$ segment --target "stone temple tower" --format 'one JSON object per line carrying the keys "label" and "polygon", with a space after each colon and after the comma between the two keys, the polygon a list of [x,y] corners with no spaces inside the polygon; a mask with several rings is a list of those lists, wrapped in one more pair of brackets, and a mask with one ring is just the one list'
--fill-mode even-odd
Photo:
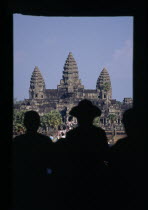
{"label": "stone temple tower", "polygon": [[84,87],[85,86],[81,85],[81,80],[79,79],[78,70],[77,64],[71,52],[70,52],[67,58],[64,66],[63,77],[60,81],[60,85],[58,85],[58,92],[62,93],[63,91],[63,93],[72,94],[74,93],[83,91]]}
{"label": "stone temple tower", "polygon": [[44,99],[45,97],[45,83],[40,71],[38,67],[36,66],[34,69],[33,73],[32,74],[30,82],[29,95],[29,99]]}
{"label": "stone temple tower", "polygon": [[103,68],[97,81],[96,87],[97,91],[99,94],[99,98],[102,99],[112,99],[112,90],[110,78],[109,74],[106,68]]}

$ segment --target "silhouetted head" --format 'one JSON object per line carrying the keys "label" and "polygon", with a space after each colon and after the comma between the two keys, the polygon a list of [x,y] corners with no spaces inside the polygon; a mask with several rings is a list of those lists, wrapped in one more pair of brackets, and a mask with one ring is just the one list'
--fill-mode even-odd
{"label": "silhouetted head", "polygon": [[78,119],[78,123],[82,125],[91,124],[92,124],[93,121],[95,117],[99,116],[101,115],[101,111],[98,107],[93,105],[92,102],[86,99],[85,99],[81,101],[80,101],[78,105],[78,106],[73,107],[69,113],[71,115],[77,118]]}
{"label": "silhouetted head", "polygon": [[25,113],[24,118],[24,124],[27,130],[27,131],[36,132],[37,132],[38,129],[40,124],[40,118],[39,114],[35,111],[29,111]]}
{"label": "silhouetted head", "polygon": [[125,130],[128,136],[133,136],[136,131],[136,119],[135,110],[132,108],[131,108],[127,110],[123,113],[122,123],[123,122]]}

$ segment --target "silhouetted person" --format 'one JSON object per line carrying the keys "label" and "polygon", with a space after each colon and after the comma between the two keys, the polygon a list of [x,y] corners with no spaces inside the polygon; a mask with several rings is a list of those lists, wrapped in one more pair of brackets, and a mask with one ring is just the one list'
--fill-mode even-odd
{"label": "silhouetted person", "polygon": [[12,183],[13,187],[12,198],[13,206],[21,208],[26,207],[40,207],[46,206],[47,198],[46,196],[50,196],[47,187],[47,185],[49,189],[49,183],[50,182],[46,183],[48,175],[47,174],[52,172],[51,169],[52,168],[51,159],[52,142],[50,138],[37,132],[40,124],[40,117],[37,112],[33,111],[27,111],[24,116],[24,125],[26,128],[26,133],[15,137],[12,144]]}
{"label": "silhouetted person", "polygon": [[72,108],[69,114],[77,118],[78,122],[78,127],[75,128],[67,133],[65,139],[59,140],[56,144],[59,149],[59,156],[58,160],[59,168],[59,173],[63,179],[64,187],[61,186],[63,194],[65,198],[65,203],[69,202],[71,206],[69,207],[71,210],[72,206],[75,209],[79,207],[86,209],[94,209],[101,205],[101,201],[105,207],[105,203],[101,200],[107,197],[107,186],[108,170],[103,161],[107,161],[108,149],[108,145],[106,136],[104,130],[100,128],[93,125],[94,118],[101,115],[100,109],[93,105],[90,101],[85,99],[79,102],[78,106]]}
{"label": "silhouetted person", "polygon": [[124,112],[122,121],[124,125],[125,131],[127,135],[126,137],[118,140],[116,144],[111,147],[110,152],[110,165],[113,170],[114,175],[115,179],[115,191],[119,191],[116,198],[115,203],[119,204],[119,207],[125,209],[131,210],[136,209],[144,209],[143,207],[143,203],[140,198],[142,194],[141,186],[143,185],[142,179],[144,178],[142,174],[143,172],[143,165],[144,163],[142,157],[143,156],[141,148],[142,142],[142,134],[139,124],[140,126],[139,114],[134,108],[130,108]]}

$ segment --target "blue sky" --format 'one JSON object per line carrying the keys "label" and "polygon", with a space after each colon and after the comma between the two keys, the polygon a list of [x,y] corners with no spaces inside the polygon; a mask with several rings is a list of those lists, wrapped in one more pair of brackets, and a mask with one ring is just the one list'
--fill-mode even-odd
{"label": "blue sky", "polygon": [[82,83],[86,89],[95,89],[97,80],[101,71],[105,67],[108,71],[111,79],[113,98],[122,101],[124,97],[132,97],[133,93],[132,83],[133,61],[133,17],[46,17],[28,16],[15,14],[13,18],[14,22],[14,97],[18,100],[22,100],[25,98],[29,98],[29,88],[31,75],[35,66],[38,66],[45,81],[47,89],[56,89],[62,78],[62,74],[64,63],[70,51],[73,55],[77,63],[79,71],[79,78],[81,79]]}

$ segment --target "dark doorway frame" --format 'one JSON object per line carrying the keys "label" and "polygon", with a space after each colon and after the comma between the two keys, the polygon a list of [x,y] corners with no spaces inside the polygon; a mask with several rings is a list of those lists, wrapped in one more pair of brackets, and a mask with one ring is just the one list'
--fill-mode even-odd
{"label": "dark doorway frame", "polygon": [[148,84],[147,80],[148,76],[147,70],[148,66],[148,33],[147,29],[148,25],[148,10],[145,3],[142,7],[138,4],[130,4],[130,2],[124,3],[120,2],[116,5],[112,3],[108,4],[104,0],[104,4],[98,4],[98,2],[90,4],[89,2],[84,5],[79,5],[73,2],[69,4],[62,2],[56,2],[51,4],[51,1],[41,0],[43,1],[35,0],[26,1],[24,0],[17,0],[11,1],[11,0],[5,3],[1,2],[0,17],[0,27],[1,33],[0,44],[1,48],[0,53],[0,57],[2,62],[1,67],[1,79],[0,86],[1,94],[0,107],[1,117],[0,121],[1,137],[1,150],[0,152],[2,161],[8,155],[8,151],[7,142],[11,145],[12,133],[12,124],[13,102],[13,14],[35,15],[38,16],[134,16],[134,37],[133,45],[134,43],[133,62],[133,99],[134,105],[136,109],[141,111],[141,115],[144,116],[147,111],[147,89]]}

